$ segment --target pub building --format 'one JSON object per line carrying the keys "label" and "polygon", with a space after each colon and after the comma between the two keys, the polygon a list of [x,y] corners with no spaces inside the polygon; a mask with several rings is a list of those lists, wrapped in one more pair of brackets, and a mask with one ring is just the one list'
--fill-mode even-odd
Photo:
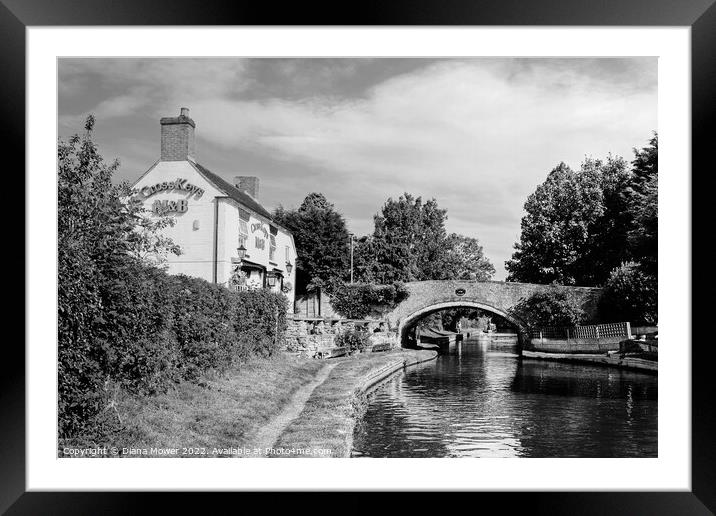
{"label": "pub building", "polygon": [[161,157],[132,186],[131,202],[144,204],[147,216],[154,217],[169,216],[175,218],[175,224],[162,230],[163,234],[180,246],[182,254],[178,256],[170,254],[167,260],[168,272],[196,277],[237,290],[264,288],[283,293],[289,298],[289,308],[294,304],[296,250],[292,234],[274,221],[270,213],[259,202],[259,178],[252,176],[235,176],[232,183],[207,169],[196,161],[195,146],[195,122],[190,118],[188,109],[182,107],[179,116],[161,118]]}

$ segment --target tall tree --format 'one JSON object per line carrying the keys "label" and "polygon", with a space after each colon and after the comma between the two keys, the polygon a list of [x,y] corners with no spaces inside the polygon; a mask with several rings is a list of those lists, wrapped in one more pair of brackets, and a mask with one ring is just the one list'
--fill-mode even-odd
{"label": "tall tree", "polygon": [[359,240],[355,253],[355,269],[360,282],[390,283],[394,281],[408,281],[454,279],[489,279],[494,273],[494,268],[484,255],[483,250],[477,239],[454,234],[448,235],[445,226],[447,211],[439,208],[435,198],[425,201],[406,192],[396,200],[389,198],[374,219],[374,234]]}
{"label": "tall tree", "polygon": [[628,238],[633,218],[629,208],[630,201],[629,194],[634,176],[623,158],[610,156],[605,160],[587,158],[576,173],[563,163],[559,164],[529,198],[525,204],[526,215],[522,219],[520,241],[516,244],[512,259],[507,262],[508,280],[541,283],[558,283],[568,285],[601,285],[607,280],[611,271],[632,256]]}
{"label": "tall tree", "polygon": [[434,198],[423,203],[421,196],[416,198],[407,193],[396,200],[389,198],[384,205],[381,213],[375,216],[374,221],[375,229],[373,235],[373,241],[377,248],[378,260],[377,267],[381,274],[383,283],[399,280],[406,281],[428,279],[435,268],[435,259],[439,257],[446,234],[444,224],[447,211],[439,209]]}
{"label": "tall tree", "polygon": [[330,290],[338,283],[347,279],[349,267],[350,251],[350,241],[344,218],[321,193],[310,193],[304,200],[298,209],[285,210],[281,205],[273,212],[276,221],[291,231],[295,239],[297,255],[297,291],[302,293],[314,291],[319,288]]}
{"label": "tall tree", "polygon": [[654,132],[652,137],[646,146],[641,149],[633,149],[635,157],[632,163],[632,169],[634,176],[634,187],[638,189],[639,185],[653,177],[658,175],[658,133]]}
{"label": "tall tree", "polygon": [[127,317],[134,326],[138,322],[126,314],[116,314],[107,309],[114,294],[124,288],[124,278],[136,276],[144,267],[140,260],[150,256],[164,256],[168,253],[178,253],[179,249],[171,240],[156,234],[164,223],[147,219],[141,206],[127,201],[130,193],[128,184],[114,185],[111,178],[119,166],[118,161],[106,163],[92,139],[95,119],[90,115],[86,120],[84,136],[74,135],[67,141],[58,141],[58,379],[58,404],[61,429],[64,434],[73,433],[84,427],[105,401],[102,386],[112,347],[106,339],[108,312],[114,317]]}
{"label": "tall tree", "polygon": [[447,259],[447,266],[449,279],[464,279],[482,281],[488,280],[495,274],[495,268],[489,260],[485,257],[483,248],[480,244],[477,238],[451,233],[447,239],[447,244],[449,251]]}
{"label": "tall tree", "polygon": [[516,244],[512,259],[506,262],[508,281],[573,284],[580,282],[575,265],[583,253],[589,240],[589,227],[603,214],[602,191],[594,181],[582,181],[579,175],[564,163],[560,163],[549,174],[545,182],[538,186],[535,192],[529,196],[524,206],[526,214],[522,219],[520,241]]}
{"label": "tall tree", "polygon": [[658,238],[658,135],[655,133],[648,145],[640,150],[634,149],[635,157],[632,163],[633,179],[631,188],[627,196],[629,204],[629,211],[633,222],[627,237],[633,258],[640,263],[645,273],[653,275],[657,274]]}
{"label": "tall tree", "polygon": [[629,202],[626,195],[631,185],[633,177],[628,164],[623,158],[609,156],[605,161],[589,158],[582,164],[580,174],[583,181],[592,183],[601,190],[602,214],[589,227],[589,236],[585,249],[575,264],[575,275],[578,279],[578,283],[584,285],[603,285],[607,280],[612,269],[631,258],[631,254],[627,239],[633,218],[629,210]]}

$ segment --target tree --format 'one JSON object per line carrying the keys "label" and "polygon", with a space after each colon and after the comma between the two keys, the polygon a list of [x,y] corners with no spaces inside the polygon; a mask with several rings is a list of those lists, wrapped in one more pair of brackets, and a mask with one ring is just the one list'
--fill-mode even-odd
{"label": "tree", "polygon": [[[129,192],[128,184],[114,185],[111,180],[119,165],[117,160],[107,165],[91,137],[96,120],[90,116],[86,119],[84,136],[74,135],[67,141],[58,141],[58,366],[59,414],[61,435],[73,434],[85,427],[107,401],[104,386],[113,343],[105,339],[108,318],[123,316],[107,310],[125,278],[136,278],[143,267],[136,254],[139,248],[148,253],[161,254],[176,248],[170,240],[153,236],[150,224],[143,224],[142,207],[127,201]],[[130,323],[136,326],[138,321],[134,318]]]}
{"label": "tree", "polygon": [[647,146],[639,150],[633,149],[635,157],[632,163],[632,169],[634,176],[633,184],[635,189],[639,189],[639,186],[642,185],[651,178],[658,175],[658,134],[655,131]]}
{"label": "tree", "polygon": [[499,328],[514,328],[514,324],[503,317],[492,312],[478,308],[459,307],[446,309],[439,312],[442,324],[442,328],[451,331],[457,331],[457,324],[462,320],[467,320],[467,326],[463,326],[463,330],[467,327],[474,328],[481,330],[487,330],[491,323]]}
{"label": "tree", "polygon": [[633,222],[632,227],[628,233],[628,242],[631,249],[631,255],[640,262],[645,272],[655,276],[657,272],[658,246],[658,176],[654,175],[646,180],[641,186],[640,190],[633,193],[631,199],[630,212]]}
{"label": "tree", "polygon": [[565,163],[560,163],[528,199],[525,205],[526,214],[522,219],[520,241],[516,244],[512,259],[507,262],[508,280],[541,283],[557,283],[567,285],[599,285],[604,283],[612,269],[631,256],[627,238],[632,219],[626,195],[630,187],[632,175],[623,158],[610,156],[605,160],[586,158],[578,172],[573,172]]}
{"label": "tree", "polygon": [[605,160],[586,158],[578,172],[573,172],[563,162],[554,169],[524,204],[526,213],[522,220],[522,231],[511,260],[507,262],[508,280],[529,282],[592,285],[603,285],[613,270],[626,261],[640,262],[645,273],[656,275],[658,215],[658,136],[655,132],[648,145],[640,150],[634,149],[635,156],[630,168],[623,158],[610,156]]}
{"label": "tree", "polygon": [[484,251],[477,238],[469,237],[453,233],[447,237],[447,244],[449,251],[447,259],[447,263],[449,279],[461,279],[483,281],[489,280],[495,274],[495,269],[491,262],[484,255]]}
{"label": "tree", "polygon": [[644,272],[653,275],[657,275],[658,241],[658,135],[655,133],[648,145],[640,150],[634,149],[635,157],[632,163],[633,177],[631,188],[627,195],[632,224],[628,234],[628,241],[633,259],[641,263]]}
{"label": "tree", "polygon": [[297,291],[303,293],[322,288],[329,291],[346,279],[349,273],[350,245],[349,235],[344,218],[321,193],[310,193],[304,200],[298,209],[286,210],[280,205],[274,212],[275,220],[292,232],[296,243],[297,259],[297,276],[296,283]]}
{"label": "tree", "polygon": [[549,326],[574,326],[582,323],[585,317],[585,313],[575,297],[564,291],[558,290],[547,289],[533,293],[528,297],[520,300],[510,311],[512,315],[526,324],[529,329],[533,330]]}
{"label": "tree", "polygon": [[370,273],[375,281],[383,284],[395,281],[412,281],[426,279],[433,279],[437,261],[441,261],[446,235],[444,224],[447,211],[439,209],[435,200],[431,199],[424,203],[421,197],[415,198],[407,192],[396,200],[389,198],[384,205],[380,213],[374,216],[374,231],[369,243],[375,259],[371,265]]}
{"label": "tree", "polygon": [[561,163],[550,172],[544,183],[538,186],[535,192],[529,196],[524,206],[526,214],[522,219],[520,241],[516,244],[512,259],[506,262],[508,281],[517,281],[541,283],[559,283],[572,286],[580,281],[575,264],[583,253],[589,240],[589,228],[603,213],[602,192],[593,181],[582,181],[578,174],[565,164]]}
{"label": "tree", "polygon": [[609,156],[605,161],[587,158],[581,166],[580,176],[584,182],[590,182],[601,191],[602,214],[588,227],[589,234],[585,249],[575,264],[575,275],[580,285],[603,285],[612,269],[631,257],[627,237],[633,218],[629,210],[629,202],[626,195],[631,185],[633,175],[627,163],[623,158]]}
{"label": "tree", "polygon": [[[165,267],[168,254],[181,255],[181,247],[164,234],[163,230],[168,227],[173,227],[177,221],[172,217],[161,217],[139,216],[134,230],[129,236],[129,246],[128,253],[147,265]],[[137,214],[143,214],[149,210],[138,208]]]}
{"label": "tree", "polygon": [[397,281],[412,281],[454,279],[489,279],[494,273],[494,268],[484,255],[483,250],[477,239],[454,234],[448,235],[445,228],[447,211],[439,208],[436,199],[424,200],[406,193],[396,200],[389,198],[383,206],[380,213],[374,216],[374,233],[357,241],[355,252],[355,270],[361,281],[385,284]]}
{"label": "tree", "polygon": [[[132,230],[119,196],[118,189],[111,182],[111,176],[118,166],[116,161],[108,165],[104,163],[91,139],[94,118],[90,116],[86,121],[84,138],[74,135],[68,142],[58,141],[58,364],[59,414],[61,433],[75,432],[82,428],[88,419],[99,411],[104,402],[101,387],[103,379],[102,370],[105,354],[100,343],[94,339],[93,322],[100,317],[102,306],[102,266],[127,252],[126,237]],[[75,400],[85,400],[84,406]]]}
{"label": "tree", "polygon": [[324,211],[329,211],[334,209],[334,205],[327,200],[325,196],[321,193],[314,192],[307,195],[301,205],[299,209],[304,212],[313,210]]}
{"label": "tree", "polygon": [[656,324],[658,320],[658,306],[657,283],[656,277],[645,272],[639,264],[632,262],[627,262],[612,271],[604,289],[600,302],[600,312],[607,320],[616,321],[628,321],[634,324]]}

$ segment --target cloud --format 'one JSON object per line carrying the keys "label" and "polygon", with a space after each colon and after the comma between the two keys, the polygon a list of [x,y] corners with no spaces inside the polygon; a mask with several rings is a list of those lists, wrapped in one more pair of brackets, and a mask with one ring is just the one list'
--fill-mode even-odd
{"label": "cloud", "polygon": [[82,94],[93,77],[97,79],[91,83],[94,89],[120,93],[106,97],[91,109],[78,114],[84,116],[90,111],[105,119],[146,113],[154,115],[159,113],[166,114],[168,108],[175,110],[178,105],[188,105],[201,99],[217,97],[228,98],[246,89],[251,82],[246,75],[247,60],[241,59],[200,58],[159,58],[153,59],[114,58],[110,59],[63,59],[60,64],[60,94],[70,96]]}
{"label": "cloud", "polygon": [[[627,93],[568,74],[530,74],[530,81],[507,79],[490,68],[459,63],[433,67],[420,73],[396,78],[375,87],[366,100],[345,101],[317,98],[293,103],[277,99],[265,102],[234,101],[220,98],[203,100],[192,106],[201,123],[201,137],[228,147],[262,148],[288,159],[304,160],[331,170],[362,174],[364,178],[388,179],[397,175],[402,182],[431,186],[447,180],[475,184],[484,179],[483,189],[528,174],[534,160],[549,155],[553,161],[581,155],[596,150],[589,140],[618,142],[621,135],[629,146],[635,138],[646,139],[645,128],[655,126],[655,96],[653,91]],[[545,174],[548,170],[537,170],[536,174]]]}

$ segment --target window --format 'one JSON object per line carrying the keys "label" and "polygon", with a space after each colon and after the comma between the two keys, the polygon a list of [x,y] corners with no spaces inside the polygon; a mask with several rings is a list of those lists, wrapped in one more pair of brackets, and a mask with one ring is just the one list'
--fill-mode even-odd
{"label": "window", "polygon": [[247,247],[248,236],[248,226],[247,221],[242,218],[239,221],[239,236],[238,240],[239,242],[239,246]]}
{"label": "window", "polygon": [[285,256],[286,262],[289,262],[290,260],[290,250],[289,246],[285,246]]}
{"label": "window", "polygon": [[273,261],[275,260],[276,248],[276,239],[274,234],[270,234],[270,243],[269,256],[269,260]]}

